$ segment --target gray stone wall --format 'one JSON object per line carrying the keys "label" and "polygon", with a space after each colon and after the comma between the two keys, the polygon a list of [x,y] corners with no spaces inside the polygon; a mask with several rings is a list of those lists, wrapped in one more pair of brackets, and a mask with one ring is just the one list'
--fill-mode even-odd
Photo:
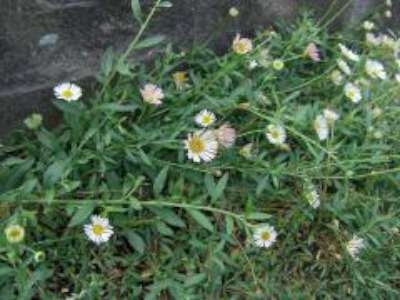
{"label": "gray stone wall", "polygon": [[[0,137],[16,126],[28,115],[33,112],[40,112],[51,116],[51,106],[49,102],[52,87],[59,82],[67,80],[84,80],[93,76],[97,71],[100,57],[106,48],[110,46],[119,49],[123,49],[138,29],[138,25],[133,20],[129,0],[1,0],[0,19]],[[301,8],[308,6],[315,10],[317,16],[322,16],[332,0],[317,0],[313,1],[297,0],[175,0],[173,8],[163,10],[157,15],[149,33],[163,33],[178,46],[190,46],[193,42],[206,39],[227,16],[228,9],[233,5],[240,9],[240,17],[231,22],[215,40],[212,46],[217,50],[224,51],[237,31],[250,34],[256,29],[266,27],[281,18],[286,20],[294,17]],[[370,0],[355,0],[343,18],[348,22],[358,18],[370,9],[374,1]],[[151,4],[152,0],[143,0],[144,11]],[[336,7],[343,5],[348,0],[339,0]]]}

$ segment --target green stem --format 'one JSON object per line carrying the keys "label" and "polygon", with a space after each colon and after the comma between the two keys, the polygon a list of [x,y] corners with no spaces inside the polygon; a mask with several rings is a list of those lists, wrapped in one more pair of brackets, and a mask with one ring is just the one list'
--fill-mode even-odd
{"label": "green stem", "polygon": [[[121,55],[119,59],[118,58],[117,66],[125,62],[125,61],[132,52],[134,49],[136,45],[142,36],[149,23],[153,16],[161,1],[162,0],[157,0],[155,4],[147,16],[145,21],[144,21],[135,37],[129,45],[125,52]],[[113,70],[103,87],[100,93],[102,95],[116,74],[117,70],[116,71],[115,65],[113,69]]]}

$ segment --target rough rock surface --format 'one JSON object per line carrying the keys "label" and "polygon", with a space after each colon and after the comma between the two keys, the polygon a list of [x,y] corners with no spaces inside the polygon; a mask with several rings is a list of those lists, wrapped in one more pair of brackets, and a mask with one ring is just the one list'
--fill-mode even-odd
{"label": "rough rock surface", "polygon": [[[123,50],[139,27],[132,17],[129,0],[1,0],[0,25],[0,137],[19,124],[28,115],[33,112],[41,112],[49,117],[53,108],[49,104],[51,89],[56,83],[67,80],[82,80],[92,77],[97,71],[100,57],[109,46]],[[188,46],[197,41],[204,40],[221,24],[231,6],[236,6],[240,11],[240,17],[230,22],[214,40],[213,48],[223,51],[230,42],[232,37],[237,31],[250,34],[256,29],[265,28],[277,20],[293,18],[301,8],[310,7],[315,10],[317,16],[322,16],[331,0],[210,0],[175,0],[173,8],[164,10],[157,15],[149,33],[164,33],[175,45]],[[368,12],[375,0],[354,0],[352,4],[342,17],[346,24]],[[145,11],[151,4],[152,0],[141,0]],[[348,0],[339,0],[337,8]]]}

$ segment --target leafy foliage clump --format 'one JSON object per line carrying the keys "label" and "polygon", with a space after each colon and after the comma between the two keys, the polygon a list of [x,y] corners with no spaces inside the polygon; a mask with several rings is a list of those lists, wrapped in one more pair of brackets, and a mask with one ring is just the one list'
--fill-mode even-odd
{"label": "leafy foliage clump", "polygon": [[[398,297],[400,245],[399,237],[400,123],[398,40],[383,34],[379,46],[364,40],[363,27],[347,34],[328,34],[326,24],[316,24],[310,17],[303,17],[296,24],[278,30],[259,33],[252,41],[254,49],[242,55],[230,51],[219,57],[202,45],[184,53],[175,51],[168,45],[151,64],[128,64],[127,59],[132,50],[154,46],[163,40],[159,36],[141,40],[142,30],[124,55],[116,57],[109,51],[105,56],[96,91],[84,94],[84,101],[52,101],[62,114],[62,120],[56,128],[47,129],[37,115],[25,124],[32,129],[18,131],[0,150],[0,191],[2,227],[15,223],[22,224],[26,231],[25,242],[11,245],[3,234],[0,239],[0,294],[7,299],[50,299],[71,296],[75,299],[252,299],[343,298],[394,299]],[[203,108],[212,111],[217,119],[214,129],[226,123],[236,130],[237,138],[232,148],[219,147],[217,156],[209,163],[194,163],[188,159],[183,140],[200,129],[193,119]],[[115,233],[107,243],[97,246],[88,241],[81,227],[93,213],[109,217]],[[278,233],[277,241],[268,249],[255,247],[252,232],[265,223],[272,224]],[[345,44],[360,57],[358,61],[348,61],[352,74],[342,74],[342,83],[332,82],[332,72],[338,69],[337,59],[346,59],[337,44]],[[339,118],[328,126],[329,136],[321,141],[315,127],[315,120],[325,109],[336,112]],[[155,106],[143,101],[140,89],[149,82],[163,89],[164,98],[161,105]],[[287,136],[284,144],[277,145],[270,142],[266,135],[270,124],[283,126]],[[367,60],[379,61],[385,67],[386,79],[371,78],[365,67]],[[346,244],[354,236],[360,236],[366,244],[355,259],[346,250]],[[359,87],[362,100],[354,104],[344,90],[347,82]],[[134,13],[144,30],[155,9],[144,19],[137,1],[132,1]],[[316,45],[320,61],[314,61],[304,51],[311,42]],[[185,82],[180,84],[172,74],[185,71]],[[156,8],[169,7],[169,1],[157,2]],[[276,68],[276,59],[283,64]]]}

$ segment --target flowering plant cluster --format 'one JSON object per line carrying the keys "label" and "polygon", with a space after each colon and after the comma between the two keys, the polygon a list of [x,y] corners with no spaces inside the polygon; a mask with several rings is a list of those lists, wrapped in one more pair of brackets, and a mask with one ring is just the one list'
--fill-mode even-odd
{"label": "flowering plant cluster", "polygon": [[[160,38],[135,39],[123,56],[104,55],[97,90],[90,92],[72,81],[55,85],[53,103],[62,113],[62,120],[56,128],[47,129],[40,114],[35,113],[24,121],[26,129],[18,131],[1,150],[0,193],[3,237],[0,241],[0,273],[4,275],[2,295],[9,299],[18,294],[28,298],[106,299],[123,298],[165,299],[230,298],[256,299],[277,298],[379,298],[398,295],[395,281],[400,275],[396,263],[399,253],[399,229],[400,119],[400,40],[383,26],[378,17],[364,22],[348,38],[327,32],[328,23],[317,24],[306,15],[293,26],[264,31],[251,38],[240,33],[234,35],[225,55],[219,56],[200,46],[185,52],[176,52],[168,45],[151,67],[126,63],[130,50],[154,45]],[[135,16],[144,29],[149,18],[144,21],[137,1],[132,1]],[[157,1],[149,16],[158,9],[171,6],[168,1]],[[231,8],[227,14],[232,18],[241,17],[238,8]],[[391,15],[391,1],[385,1],[384,17]],[[359,288],[368,282],[369,290]]]}

